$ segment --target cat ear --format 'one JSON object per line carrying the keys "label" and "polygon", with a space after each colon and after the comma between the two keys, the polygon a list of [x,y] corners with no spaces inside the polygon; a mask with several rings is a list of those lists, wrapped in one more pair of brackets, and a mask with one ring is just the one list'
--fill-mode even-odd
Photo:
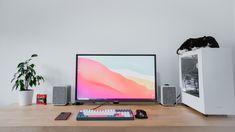
{"label": "cat ear", "polygon": [[205,36],[201,39],[204,41],[205,41],[209,38]]}
{"label": "cat ear", "polygon": [[194,50],[199,49],[197,47],[193,47],[192,50]]}

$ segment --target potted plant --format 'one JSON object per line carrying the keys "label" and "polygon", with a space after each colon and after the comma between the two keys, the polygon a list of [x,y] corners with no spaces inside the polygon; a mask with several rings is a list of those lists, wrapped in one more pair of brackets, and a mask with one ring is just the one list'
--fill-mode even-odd
{"label": "potted plant", "polygon": [[31,105],[32,103],[33,93],[33,89],[29,89],[29,87],[35,87],[40,84],[41,81],[44,81],[44,78],[36,73],[35,68],[35,64],[31,63],[32,58],[39,56],[37,54],[33,54],[29,59],[23,62],[20,62],[17,67],[18,70],[17,71],[14,75],[13,80],[12,78],[11,83],[14,83],[12,90],[16,90],[19,89],[19,105]]}

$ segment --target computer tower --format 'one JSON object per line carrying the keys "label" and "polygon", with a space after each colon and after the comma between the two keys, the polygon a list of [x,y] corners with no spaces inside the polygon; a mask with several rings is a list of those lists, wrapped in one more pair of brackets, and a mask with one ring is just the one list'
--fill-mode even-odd
{"label": "computer tower", "polygon": [[182,93],[182,103],[183,103],[206,115],[235,115],[235,103],[233,75],[232,51],[230,49],[222,48],[202,48],[197,50],[186,52],[179,56],[179,64],[180,86]]}

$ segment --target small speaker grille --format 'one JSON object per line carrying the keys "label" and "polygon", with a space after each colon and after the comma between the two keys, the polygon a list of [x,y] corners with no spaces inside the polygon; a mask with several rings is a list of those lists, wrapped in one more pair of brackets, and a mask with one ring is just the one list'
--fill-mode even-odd
{"label": "small speaker grille", "polygon": [[65,87],[53,87],[53,104],[54,104],[61,105],[59,104],[63,105],[67,104],[67,88]]}
{"label": "small speaker grille", "polygon": [[176,104],[176,88],[174,87],[165,87],[162,89],[163,95],[163,101],[162,101],[164,105],[172,105]]}

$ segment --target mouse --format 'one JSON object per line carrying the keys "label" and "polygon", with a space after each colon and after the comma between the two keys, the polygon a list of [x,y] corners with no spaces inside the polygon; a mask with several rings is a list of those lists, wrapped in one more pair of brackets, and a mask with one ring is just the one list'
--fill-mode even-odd
{"label": "mouse", "polygon": [[135,117],[139,119],[147,119],[148,117],[146,111],[139,109],[135,111],[137,112],[136,113]]}

